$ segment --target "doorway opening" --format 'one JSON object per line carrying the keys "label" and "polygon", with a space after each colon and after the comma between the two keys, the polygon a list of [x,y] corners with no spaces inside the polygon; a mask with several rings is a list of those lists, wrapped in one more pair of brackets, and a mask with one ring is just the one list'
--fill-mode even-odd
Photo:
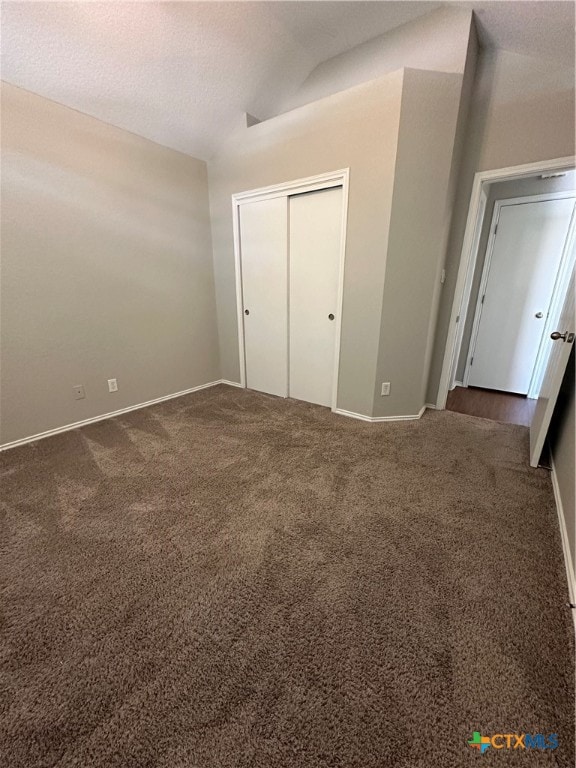
{"label": "doorway opening", "polygon": [[575,258],[576,212],[576,176],[573,158],[476,174],[437,402],[437,407],[529,426],[553,344],[550,336],[559,320],[566,295]]}

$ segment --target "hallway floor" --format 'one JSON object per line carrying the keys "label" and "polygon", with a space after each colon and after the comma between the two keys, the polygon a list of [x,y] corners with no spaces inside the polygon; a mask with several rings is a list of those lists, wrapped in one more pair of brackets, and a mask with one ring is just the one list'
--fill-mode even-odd
{"label": "hallway floor", "polygon": [[457,387],[449,393],[446,405],[446,409],[450,411],[484,418],[506,423],[529,426],[533,417],[537,400],[514,394],[471,387]]}

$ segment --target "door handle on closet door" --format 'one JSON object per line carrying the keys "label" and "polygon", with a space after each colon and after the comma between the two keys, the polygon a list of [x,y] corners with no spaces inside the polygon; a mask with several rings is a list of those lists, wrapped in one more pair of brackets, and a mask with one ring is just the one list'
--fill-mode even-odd
{"label": "door handle on closet door", "polygon": [[249,310],[247,308],[246,310],[245,308],[244,313],[246,316],[250,314]]}
{"label": "door handle on closet door", "polygon": [[335,317],[334,314],[330,313],[328,316],[328,319],[331,321],[333,321]]}

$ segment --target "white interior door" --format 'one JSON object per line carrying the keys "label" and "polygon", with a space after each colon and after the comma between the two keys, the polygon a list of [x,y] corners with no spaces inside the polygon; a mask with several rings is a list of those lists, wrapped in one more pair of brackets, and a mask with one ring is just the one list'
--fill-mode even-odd
{"label": "white interior door", "polygon": [[477,336],[472,346],[468,382],[470,386],[527,394],[539,349],[574,205],[573,198],[502,205],[490,261],[486,264],[480,303],[477,310]]}
{"label": "white interior door", "polygon": [[553,337],[558,334],[559,338],[555,338],[544,377],[536,408],[530,429],[530,464],[534,467],[538,465],[556,402],[560,389],[576,333],[575,310],[575,281],[573,272],[571,281],[558,325],[558,330]]}
{"label": "white interior door", "polygon": [[287,197],[280,197],[242,204],[239,215],[245,355],[247,387],[271,394],[286,397],[288,393],[288,235]]}
{"label": "white interior door", "polygon": [[290,197],[289,217],[290,281],[289,358],[289,393],[291,397],[326,406],[331,406],[335,371],[335,352],[338,304],[338,292],[343,195],[341,186]]}

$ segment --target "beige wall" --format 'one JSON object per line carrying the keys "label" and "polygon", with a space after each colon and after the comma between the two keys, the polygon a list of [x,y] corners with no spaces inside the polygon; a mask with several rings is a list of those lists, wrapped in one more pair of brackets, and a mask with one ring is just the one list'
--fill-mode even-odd
{"label": "beige wall", "polygon": [[[462,75],[414,70],[405,70],[401,115],[383,299],[377,372],[374,394],[373,416],[416,415],[424,405],[431,345],[430,329],[434,326],[437,300],[451,211],[450,184],[463,79]],[[390,396],[381,397],[381,384],[384,380],[391,383]]]}
{"label": "beige wall", "polygon": [[[218,346],[206,172],[206,164],[14,87],[2,86],[2,444],[219,379]],[[75,401],[72,386],[84,383],[87,399]],[[106,379],[117,377],[120,391],[109,395]]]}
{"label": "beige wall", "polygon": [[446,259],[447,278],[442,291],[427,398],[428,402],[436,401],[465,227],[474,175],[477,171],[493,169],[573,155],[575,150],[574,87],[574,69],[559,69],[554,63],[503,51],[486,51],[480,56],[466,138],[466,147],[459,178],[457,199]]}
{"label": "beige wall", "polygon": [[340,408],[364,414],[372,414],[387,245],[402,91],[403,75],[400,71],[239,131],[226,147],[209,165],[211,212],[221,351],[222,378],[239,381],[238,337],[231,209],[231,194],[350,167],[350,185],[338,404]]}
{"label": "beige wall", "polygon": [[471,124],[469,134],[478,148],[477,170],[486,170],[574,154],[575,129],[574,68],[565,69],[550,61],[512,53],[507,51],[485,53],[477,87],[477,95],[481,112]]}
{"label": "beige wall", "polygon": [[576,438],[575,379],[575,356],[573,348],[554,414],[550,437],[551,447],[555,467],[556,477],[561,498],[573,568],[576,574],[576,510],[575,487],[576,455],[575,446]]}

